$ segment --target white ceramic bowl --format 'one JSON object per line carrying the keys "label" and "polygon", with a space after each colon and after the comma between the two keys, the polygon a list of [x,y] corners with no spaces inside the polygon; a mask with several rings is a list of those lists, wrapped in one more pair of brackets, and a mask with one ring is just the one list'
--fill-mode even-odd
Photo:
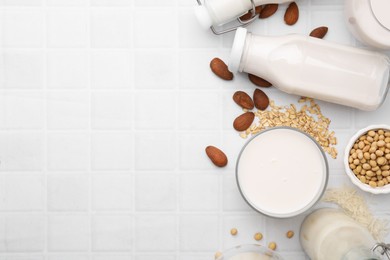
{"label": "white ceramic bowl", "polygon": [[372,193],[373,194],[385,194],[390,193],[390,184],[382,187],[379,187],[373,188],[370,186],[361,182],[355,175],[351,169],[350,169],[348,160],[350,151],[352,148],[356,140],[361,136],[371,130],[375,130],[382,129],[390,130],[390,126],[388,125],[370,125],[360,130],[352,136],[345,149],[344,158],[344,162],[345,170],[350,179],[351,179],[352,183],[359,187],[361,190]]}

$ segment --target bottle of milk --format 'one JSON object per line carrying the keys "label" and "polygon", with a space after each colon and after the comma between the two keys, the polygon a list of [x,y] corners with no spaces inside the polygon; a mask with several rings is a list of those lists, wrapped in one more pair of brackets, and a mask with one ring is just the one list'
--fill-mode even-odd
{"label": "bottle of milk", "polygon": [[256,75],[269,81],[277,88],[287,93],[309,97],[369,111],[377,109],[383,102],[389,89],[389,76],[390,60],[388,56],[380,53],[342,45],[308,36],[294,34],[283,36],[263,36],[253,35],[243,28],[238,28],[236,33],[229,62],[229,70],[233,72],[238,71]]}
{"label": "bottle of milk", "polygon": [[283,3],[292,2],[292,0],[204,0],[203,4],[198,0],[199,5],[195,9],[195,13],[198,20],[201,25],[206,29],[208,29],[212,26],[222,25],[235,19],[246,13],[254,7],[252,6],[257,6],[272,3],[278,4]]}
{"label": "bottle of milk", "polygon": [[300,241],[304,250],[312,260],[378,260],[382,258],[374,255],[371,249],[376,243],[370,233],[361,225],[338,209],[324,208],[315,211],[308,216],[305,219],[301,226],[300,235]]}

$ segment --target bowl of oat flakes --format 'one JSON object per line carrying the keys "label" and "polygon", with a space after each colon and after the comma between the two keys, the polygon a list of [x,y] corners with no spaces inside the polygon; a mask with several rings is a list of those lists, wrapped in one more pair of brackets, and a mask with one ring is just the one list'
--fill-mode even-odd
{"label": "bowl of oat flakes", "polygon": [[348,144],[345,149],[344,160],[345,169],[348,176],[354,184],[364,191],[376,194],[385,194],[390,193],[390,125],[370,125],[360,130],[352,136]]}

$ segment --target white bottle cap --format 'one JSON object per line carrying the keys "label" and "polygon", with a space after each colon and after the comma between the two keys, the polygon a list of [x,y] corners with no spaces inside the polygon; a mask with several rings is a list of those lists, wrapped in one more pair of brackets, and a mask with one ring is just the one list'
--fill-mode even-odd
{"label": "white bottle cap", "polygon": [[207,9],[204,5],[199,5],[195,7],[194,12],[197,19],[201,25],[204,29],[208,29],[212,26],[213,22]]}
{"label": "white bottle cap", "polygon": [[247,29],[243,28],[237,28],[236,32],[229,60],[228,65],[229,70],[234,73],[235,72],[239,71],[241,60],[244,49],[247,33]]}

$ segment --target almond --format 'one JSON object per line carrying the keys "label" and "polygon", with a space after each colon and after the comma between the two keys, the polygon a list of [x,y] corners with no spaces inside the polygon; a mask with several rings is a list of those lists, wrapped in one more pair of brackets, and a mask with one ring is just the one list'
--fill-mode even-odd
{"label": "almond", "polygon": [[247,112],[243,114],[242,114],[235,119],[233,123],[233,127],[238,131],[244,131],[250,127],[254,120],[255,116],[253,112]]}
{"label": "almond", "polygon": [[253,97],[254,104],[256,108],[260,110],[264,110],[268,107],[269,103],[269,99],[267,95],[261,90],[260,89],[256,89],[254,92]]}
{"label": "almond", "polygon": [[262,87],[268,87],[272,86],[272,84],[264,79],[254,75],[250,74],[248,74],[248,77],[251,82],[256,85]]}
{"label": "almond", "polygon": [[254,102],[253,102],[251,97],[246,93],[242,91],[238,91],[234,93],[233,98],[234,102],[241,107],[245,109],[253,109],[254,107]]}
{"label": "almond", "polygon": [[259,16],[260,19],[264,19],[269,17],[273,15],[278,9],[279,4],[266,4],[262,9]]}
{"label": "almond", "polygon": [[213,163],[215,165],[219,167],[223,167],[227,165],[228,161],[227,157],[224,152],[217,148],[218,147],[211,146],[207,146],[205,150],[207,155]]}
{"label": "almond", "polygon": [[311,31],[310,36],[317,38],[323,39],[322,38],[327,34],[328,30],[328,27],[323,26],[321,27],[315,28],[315,29]]}
{"label": "almond", "polygon": [[[253,10],[249,10],[248,12],[240,17],[241,20],[244,21],[248,20],[252,18],[252,13],[251,11]],[[260,14],[261,10],[262,10],[262,6],[260,5],[261,6],[256,6],[255,10],[255,14],[257,15]]]}
{"label": "almond", "polygon": [[296,3],[294,2],[293,2],[289,4],[288,8],[287,8],[284,16],[284,20],[287,25],[293,25],[298,21],[299,15],[299,9]]}
{"label": "almond", "polygon": [[233,73],[228,70],[228,66],[220,59],[219,58],[215,58],[211,60],[210,65],[211,70],[219,77],[225,80],[232,80],[233,78]]}

